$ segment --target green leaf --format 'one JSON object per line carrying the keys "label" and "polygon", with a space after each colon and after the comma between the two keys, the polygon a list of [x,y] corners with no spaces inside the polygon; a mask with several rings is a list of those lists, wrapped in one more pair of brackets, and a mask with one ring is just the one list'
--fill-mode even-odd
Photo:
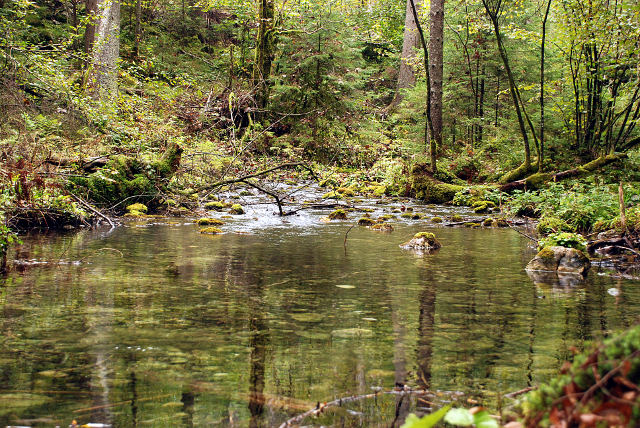
{"label": "green leaf", "polygon": [[427,415],[422,418],[417,417],[415,414],[411,414],[406,418],[405,422],[400,428],[430,428],[436,425],[445,415],[450,408],[451,404],[443,407],[437,411],[431,414]]}
{"label": "green leaf", "polygon": [[453,408],[446,414],[445,419],[446,422],[453,425],[464,426],[471,426],[474,422],[474,417],[469,410],[462,408]]}
{"label": "green leaf", "polygon": [[490,414],[486,411],[480,411],[473,415],[473,421],[476,427],[477,428],[499,428],[498,422],[490,416]]}

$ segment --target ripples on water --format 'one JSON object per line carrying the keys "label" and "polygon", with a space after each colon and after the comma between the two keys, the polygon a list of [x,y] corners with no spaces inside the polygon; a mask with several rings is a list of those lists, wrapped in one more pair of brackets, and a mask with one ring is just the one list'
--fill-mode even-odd
{"label": "ripples on water", "polygon": [[[396,231],[384,234],[358,227],[351,230],[344,248],[345,234],[359,215],[342,222],[321,223],[321,211],[306,210],[284,219],[271,215],[273,206],[255,205],[223,227],[227,233],[220,236],[200,235],[196,226],[185,220],[157,220],[128,224],[109,233],[100,230],[64,235],[37,235],[27,238],[15,257],[23,262],[0,282],[0,308],[3,336],[0,345],[0,425],[66,426],[72,421],[110,423],[119,426],[277,426],[290,416],[337,397],[370,393],[374,387],[392,388],[396,382],[433,390],[426,402],[389,396],[360,402],[333,411],[315,423],[354,426],[391,426],[398,410],[400,423],[404,414],[455,399],[465,404],[479,402],[496,409],[499,395],[550,379],[570,353],[569,349],[632,324],[640,312],[640,293],[636,283],[591,273],[585,283],[558,283],[545,278],[529,278],[523,269],[534,253],[525,238],[508,229],[455,229],[435,226],[427,221],[432,215],[447,215],[449,208],[420,206],[417,210],[430,214],[424,221],[392,221]],[[420,257],[397,247],[419,230],[434,230],[444,246],[437,254]],[[380,214],[393,208],[371,204]]]}

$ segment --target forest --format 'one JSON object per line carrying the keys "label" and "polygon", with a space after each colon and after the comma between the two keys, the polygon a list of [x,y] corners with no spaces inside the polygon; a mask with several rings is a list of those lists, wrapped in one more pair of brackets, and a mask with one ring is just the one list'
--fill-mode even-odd
{"label": "forest", "polygon": [[[204,378],[159,386],[139,373],[139,384],[180,395],[176,403],[151,409],[155,426],[214,425],[197,411],[199,394],[212,394],[209,366],[250,386],[231,398],[225,385],[225,410],[213,399],[201,405],[223,426],[234,426],[233,406],[241,426],[297,426],[312,420],[331,425],[429,427],[441,423],[457,426],[634,426],[640,419],[640,288],[640,2],[631,0],[35,0],[0,0],[0,305],[8,315],[2,329],[23,333],[7,335],[0,347],[9,357],[0,360],[0,403],[21,402],[0,415],[4,424],[75,423],[73,404],[26,392],[27,378],[45,373],[42,385],[92,391],[91,400],[81,402],[88,422],[132,427],[143,421],[143,404],[119,411],[115,402],[131,400],[124,378],[137,398],[136,380],[108,365],[120,351],[105,351],[109,336],[91,314],[100,297],[135,314],[133,321],[117,311],[105,317],[112,329],[147,323],[197,330],[223,325],[244,344],[241,351],[218,346],[224,355],[242,355],[251,368],[228,367],[191,342],[176,348],[159,371],[176,380],[192,376],[169,371],[191,367]],[[287,328],[311,343],[360,342],[367,363],[341,353],[346,372],[371,363],[378,395],[391,394],[391,418],[371,403],[369,384],[338,380],[329,386],[309,367],[294,370],[302,355],[285,367],[275,356],[289,346]],[[342,306],[323,295],[315,314],[310,296],[298,288],[290,302],[282,269],[302,284],[297,269],[308,269],[312,288],[328,280],[343,293],[360,288],[359,270],[347,262],[348,251],[363,255],[362,266],[374,273],[378,303],[355,299],[356,313],[372,311],[348,329],[329,313]],[[446,330],[459,321],[444,282],[451,273],[467,278],[463,322],[495,323],[501,331],[478,331],[468,344],[485,350],[478,362],[468,355],[457,364],[447,341],[478,326]],[[46,296],[47,305],[82,306],[91,341],[78,329],[78,343],[91,342],[90,351],[62,346],[57,335],[34,319],[72,323],[59,308],[44,314],[30,292]],[[222,293],[211,298],[228,314],[187,314],[207,297],[188,288],[212,275]],[[82,300],[74,277],[100,282],[88,269],[100,258],[117,283],[111,292],[88,289]],[[168,277],[186,287],[182,324],[153,312],[152,294],[166,303],[179,300]],[[533,288],[534,301],[514,290],[512,300],[496,291],[500,307],[479,321],[476,305],[493,297],[492,287],[512,287],[525,281]],[[515,355],[532,354],[526,379],[505,366],[505,382],[497,380],[511,330]],[[21,361],[21,355],[39,354],[34,343],[18,339],[29,331],[51,347],[50,355]],[[314,380],[319,389],[285,391],[285,374]],[[138,355],[119,355],[117,367],[136,363],[150,376],[155,366]],[[532,326],[545,309],[554,314],[548,337]],[[396,293],[393,279],[438,285]],[[127,288],[137,281],[133,260],[145,268],[144,292]],[[66,298],[38,287],[52,281],[70,287]],[[163,258],[161,275],[144,263],[144,252]],[[465,397],[429,396],[437,382]],[[495,274],[484,270],[478,256],[494,253]],[[536,347],[556,357],[545,372]],[[322,228],[315,248],[302,238],[318,227]],[[178,224],[196,231],[190,240],[173,231]],[[508,307],[532,310],[531,318],[505,312]],[[363,408],[339,412],[345,397]],[[500,256],[515,268],[502,279]],[[123,341],[152,339],[118,331]],[[210,267],[190,242],[214,258]],[[61,278],[37,264],[50,265],[54,259]],[[93,358],[88,375],[73,371]],[[371,328],[389,310],[389,325]],[[282,404],[283,398],[306,400],[298,406]],[[44,422],[38,419],[57,406],[55,417]],[[296,342],[296,352],[309,351],[308,343]],[[305,304],[304,313],[292,309],[297,299]],[[397,245],[418,258],[405,260]],[[461,273],[452,260],[474,271]],[[411,264],[404,278],[397,268]],[[575,304],[577,321],[566,309]],[[319,358],[324,371],[333,365]],[[279,248],[273,255],[263,245]]]}

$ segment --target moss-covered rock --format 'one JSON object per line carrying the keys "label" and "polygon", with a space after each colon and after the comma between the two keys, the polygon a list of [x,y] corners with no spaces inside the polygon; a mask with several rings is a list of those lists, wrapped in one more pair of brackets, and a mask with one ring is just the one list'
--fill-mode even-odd
{"label": "moss-covered rock", "polygon": [[483,220],[482,225],[485,227],[489,227],[493,226],[494,222],[494,219],[489,217]]}
{"label": "moss-covered rock", "polygon": [[477,228],[481,227],[481,224],[476,222],[466,222],[468,223],[464,223],[464,226],[468,228]]}
{"label": "moss-covered rock", "polygon": [[370,218],[366,217],[363,217],[358,220],[358,225],[361,226],[370,226],[376,224],[376,221]]}
{"label": "moss-covered rock", "polygon": [[225,207],[223,203],[224,202],[218,201],[211,201],[204,204],[205,209],[210,210],[222,211]]}
{"label": "moss-covered rock", "polygon": [[581,251],[574,248],[570,248],[558,246],[549,246],[541,249],[535,257],[527,265],[526,270],[537,271],[556,271],[559,273],[572,273],[586,275],[590,267],[590,262],[587,256]]}
{"label": "moss-covered rock", "polygon": [[431,218],[431,222],[434,223],[442,223],[443,221],[444,220],[440,217],[436,217],[438,216]]}
{"label": "moss-covered rock", "polygon": [[200,233],[203,234],[210,234],[214,235],[215,234],[220,234],[224,232],[219,228],[211,226],[212,227],[207,227],[200,230]]}
{"label": "moss-covered rock", "polygon": [[141,213],[145,213],[149,212],[147,206],[141,203],[133,203],[135,204],[128,205],[125,209],[129,212],[136,211]]}
{"label": "moss-covered rock", "polygon": [[381,216],[378,219],[382,221],[388,221],[396,218],[397,217],[391,214],[386,214]]}
{"label": "moss-covered rock", "polygon": [[454,214],[449,218],[451,222],[462,222],[464,220],[462,216],[458,214]]}
{"label": "moss-covered rock", "polygon": [[508,221],[504,218],[499,218],[495,220],[495,225],[502,228],[509,227],[509,225]]}
{"label": "moss-covered rock", "polygon": [[105,166],[93,173],[82,177],[71,177],[69,181],[71,190],[85,194],[91,200],[100,205],[114,205],[123,200],[134,197],[146,204],[158,200],[159,193],[167,180],[176,170],[179,166],[182,150],[177,144],[171,144],[160,160],[150,163],[144,162],[136,158],[122,155],[112,156]]}
{"label": "moss-covered rock", "polygon": [[423,200],[430,203],[446,203],[452,200],[456,193],[464,189],[464,186],[443,183],[433,178],[426,164],[418,164],[412,169],[411,184],[412,192],[416,198]]}
{"label": "moss-covered rock", "polygon": [[481,200],[483,201],[478,201],[474,202],[471,206],[475,213],[485,213],[491,211],[496,206],[494,202],[486,200]]}
{"label": "moss-covered rock", "polygon": [[196,223],[201,226],[219,226],[225,224],[224,222],[218,219],[212,218],[201,218],[197,220],[196,219]]}
{"label": "moss-covered rock", "polygon": [[345,210],[341,209],[337,209],[329,214],[328,218],[331,220],[342,220],[347,219],[347,214]]}
{"label": "moss-covered rock", "polygon": [[408,249],[424,251],[433,251],[439,249],[441,246],[440,242],[436,239],[435,234],[428,232],[420,232],[415,234],[411,240],[404,243],[399,246],[404,249]]}
{"label": "moss-covered rock", "polygon": [[229,213],[232,214],[237,215],[241,215],[245,213],[244,209],[243,208],[240,204],[233,204],[230,208]]}

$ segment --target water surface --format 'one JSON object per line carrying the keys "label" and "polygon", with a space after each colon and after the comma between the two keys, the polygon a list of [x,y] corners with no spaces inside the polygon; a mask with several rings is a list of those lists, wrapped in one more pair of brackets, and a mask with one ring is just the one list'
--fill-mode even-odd
{"label": "water surface", "polygon": [[[452,400],[498,407],[500,395],[548,380],[569,356],[571,348],[630,325],[640,315],[640,290],[637,283],[591,272],[586,282],[569,284],[529,278],[523,269],[534,253],[527,239],[509,229],[475,229],[436,227],[425,221],[395,221],[393,233],[379,233],[353,225],[356,216],[344,222],[322,223],[318,214],[306,214],[310,218],[252,222],[253,212],[233,221],[223,236],[200,235],[198,227],[184,219],[127,224],[112,231],[98,230],[62,235],[36,235],[25,238],[15,258],[22,263],[0,282],[0,425],[67,426],[72,420],[128,426],[275,426],[320,402],[354,394],[368,394],[375,388],[392,389],[396,383],[428,388],[434,393],[424,401],[387,396],[365,400],[335,411],[308,425],[397,426],[408,411],[422,411]],[[418,256],[397,247],[419,230],[434,230],[444,247],[434,255]],[[423,211],[441,214],[444,209],[423,207]]]}

